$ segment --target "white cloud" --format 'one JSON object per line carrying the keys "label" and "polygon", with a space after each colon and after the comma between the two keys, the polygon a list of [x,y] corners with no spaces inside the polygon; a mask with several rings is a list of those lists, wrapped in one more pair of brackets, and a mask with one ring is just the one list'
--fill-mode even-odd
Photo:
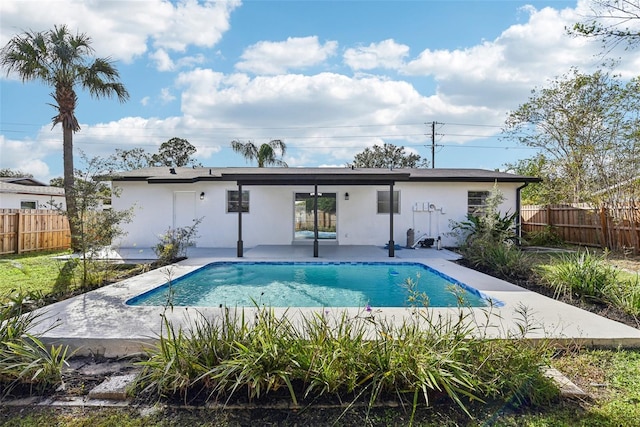
{"label": "white cloud", "polygon": [[[439,97],[427,97],[420,95],[410,83],[372,76],[350,77],[334,73],[322,73],[310,76],[294,75],[262,76],[251,78],[244,74],[225,75],[212,70],[201,69],[181,74],[177,84],[182,91],[182,110],[194,123],[193,128],[213,128],[209,139],[213,143],[225,148],[232,139],[266,141],[275,138],[284,139],[288,146],[295,148],[295,153],[285,160],[292,166],[315,164],[320,155],[329,157],[338,164],[343,164],[366,146],[397,140],[426,141],[426,129],[423,124],[425,117],[433,113],[445,118],[455,117],[456,111],[450,110]],[[413,123],[413,127],[396,126],[400,123]]]}
{"label": "white cloud", "polygon": [[149,54],[149,58],[155,63],[155,67],[158,71],[165,72],[170,72],[186,68],[192,68],[196,65],[204,63],[206,58],[201,54],[190,56],[183,56],[176,61],[172,60],[168,52],[163,49],[159,49],[154,52]]}
{"label": "white cloud", "polygon": [[13,36],[26,30],[46,31],[63,22],[73,31],[84,32],[91,36],[97,56],[108,56],[114,59],[129,62],[148,51],[150,41],[155,48],[183,52],[188,46],[213,47],[229,28],[230,13],[242,4],[239,0],[197,2],[193,0],[183,0],[174,5],[168,0],[127,1],[125,8],[119,1],[102,1],[80,2],[72,0],[41,1],[3,0],[0,4],[0,44],[4,45]]}
{"label": "white cloud", "polygon": [[[566,8],[561,10],[546,8],[538,10],[530,6],[523,9],[530,17],[526,22],[506,28],[498,38],[468,48],[452,50],[424,50],[415,59],[408,62],[401,72],[410,76],[432,76],[438,84],[438,92],[447,102],[459,105],[473,105],[504,110],[515,108],[514,102],[524,102],[531,89],[545,85],[547,81],[568,71],[573,65],[587,72],[595,70],[602,61],[596,56],[600,51],[600,45],[581,38],[567,36],[566,29],[583,18],[575,9]],[[628,69],[630,64],[637,63],[639,56],[627,54],[618,71]]]}
{"label": "white cloud", "polygon": [[403,65],[403,59],[409,55],[409,46],[396,43],[392,38],[378,43],[371,43],[370,46],[347,49],[344,54],[344,60],[347,65],[355,70],[369,70],[377,68],[397,69]]}
{"label": "white cloud", "polygon": [[162,102],[166,104],[173,101],[177,98],[173,95],[172,95],[169,88],[162,88],[161,91],[160,98]]}
{"label": "white cloud", "polygon": [[165,15],[163,21],[165,25],[162,29],[154,34],[154,45],[176,51],[184,51],[188,45],[193,45],[205,47],[213,47],[221,38],[223,33],[229,29],[229,21],[231,12],[242,4],[239,0],[217,1],[207,0],[201,3],[195,0],[184,0],[172,6],[169,16]]}
{"label": "white cloud", "polygon": [[163,49],[159,49],[154,52],[149,54],[149,58],[155,63],[155,66],[158,71],[173,71],[175,68],[175,64],[171,59],[168,53]]}
{"label": "white cloud", "polygon": [[180,58],[176,61],[176,65],[177,69],[192,68],[196,65],[203,64],[205,61],[205,57],[201,54],[191,56],[185,56]]}
{"label": "white cloud", "polygon": [[0,168],[7,168],[32,174],[35,178],[41,180],[46,183],[52,178],[50,169],[45,160],[48,156],[62,151],[60,136],[57,141],[50,136],[46,137],[44,133],[51,134],[51,131],[43,130],[36,140],[11,140],[0,134],[0,154]]}
{"label": "white cloud", "polygon": [[299,70],[311,67],[322,63],[335,54],[338,44],[334,41],[329,41],[322,45],[319,43],[317,35],[308,37],[289,37],[286,41],[278,42],[261,41],[247,48],[242,55],[242,61],[236,64],[237,70],[251,72],[257,74],[267,74],[272,75],[284,73],[288,70]]}

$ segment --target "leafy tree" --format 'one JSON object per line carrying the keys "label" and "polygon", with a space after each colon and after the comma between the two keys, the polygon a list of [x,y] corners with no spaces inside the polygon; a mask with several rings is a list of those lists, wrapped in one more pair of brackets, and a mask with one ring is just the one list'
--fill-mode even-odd
{"label": "leafy tree", "polygon": [[195,160],[191,156],[198,150],[185,139],[179,138],[173,138],[161,144],[157,154],[151,154],[139,147],[127,150],[121,149],[115,149],[116,153],[109,157],[110,168],[114,171],[123,171],[132,170],[155,166],[174,166],[179,167],[191,165],[196,166],[202,166]]}
{"label": "leafy tree", "polygon": [[413,153],[406,153],[403,146],[398,147],[392,144],[385,143],[383,146],[375,145],[372,147],[367,147],[363,152],[359,153],[354,157],[353,166],[361,168],[407,168],[428,167],[429,162],[425,159],[421,161],[421,156]]}
{"label": "leafy tree", "polygon": [[[151,164],[155,166],[170,166],[180,167],[192,165],[193,166],[201,166],[196,160],[190,157],[195,153],[196,153],[197,149],[185,139],[174,137],[165,142],[160,145],[158,153],[151,156]],[[139,159],[144,161],[144,155]],[[137,155],[138,153],[133,153]]]}
{"label": "leafy tree", "polygon": [[49,184],[50,186],[55,187],[64,188],[64,181],[63,177],[58,177],[50,179]]}
{"label": "leafy tree", "polygon": [[640,94],[637,90],[637,80],[624,86],[618,79],[600,71],[590,74],[583,74],[574,69],[569,73],[551,82],[548,88],[533,91],[529,100],[508,115],[503,132],[504,137],[515,140],[526,146],[538,148],[544,157],[544,174],[557,186],[554,190],[554,198],[568,202],[595,201],[598,191],[637,175],[638,165],[638,118],[640,111]]}
{"label": "leafy tree", "polygon": [[578,23],[568,30],[570,35],[599,39],[602,41],[605,51],[609,51],[620,43],[625,43],[629,47],[635,47],[640,41],[640,32],[637,25],[632,29],[633,23],[637,24],[640,19],[640,2],[629,0],[592,0],[592,7],[593,15]]}
{"label": "leafy tree", "polygon": [[549,204],[560,203],[564,201],[563,197],[557,190],[562,187],[562,183],[559,183],[557,178],[551,172],[551,168],[545,155],[539,153],[535,156],[531,158],[522,159],[513,164],[506,164],[505,166],[507,171],[515,174],[527,176],[535,176],[543,179],[541,183],[531,183],[524,188],[521,192],[522,204],[536,204],[540,205]]}
{"label": "leafy tree", "polygon": [[29,173],[26,173],[20,170],[15,170],[8,168],[3,168],[1,169],[0,170],[0,177],[23,178],[21,177],[28,178],[33,178],[33,175]]}
{"label": "leafy tree", "polygon": [[[72,195],[76,203],[80,220],[79,236],[78,237],[80,256],[78,263],[81,268],[80,287],[85,288],[90,288],[101,284],[112,269],[110,263],[101,260],[100,253],[105,247],[109,247],[115,239],[125,234],[120,224],[130,222],[133,215],[133,207],[122,211],[111,209],[102,209],[103,203],[112,197],[112,188],[101,180],[101,176],[107,174],[109,167],[109,162],[96,156],[90,160],[81,152],[86,169],[75,171],[76,177]],[[118,196],[117,192],[114,196]]]}
{"label": "leafy tree", "polygon": [[[121,224],[130,222],[133,215],[133,207],[122,211],[103,207],[110,204],[113,196],[117,197],[119,192],[113,192],[111,186],[105,183],[102,178],[110,172],[110,161],[97,157],[89,159],[82,151],[80,154],[86,167],[85,169],[76,169],[75,174],[74,186],[72,193],[78,211],[79,221],[77,240],[79,257],[70,258],[64,265],[63,270],[69,272],[79,268],[79,274],[69,275],[73,278],[78,280],[77,287],[84,289],[92,288],[110,280],[109,275],[115,272],[113,263],[104,261],[102,251],[113,244],[114,240],[124,234]],[[62,187],[64,179],[60,177],[51,180],[49,185]],[[73,283],[59,283],[66,287]],[[59,290],[67,291],[67,288]]]}
{"label": "leafy tree", "polygon": [[72,238],[72,249],[78,250],[79,246],[77,238],[80,226],[77,207],[73,196],[74,182],[73,134],[81,129],[75,114],[77,100],[76,87],[87,90],[91,96],[98,98],[116,96],[121,103],[128,99],[129,95],[123,84],[119,80],[119,73],[110,60],[106,58],[90,58],[94,51],[91,45],[91,38],[85,34],[72,35],[66,25],[62,25],[46,32],[37,32],[29,31],[15,36],[0,50],[0,64],[8,74],[15,72],[24,82],[36,80],[54,88],[53,96],[57,113],[52,119],[53,125],[61,124],[63,135],[63,150],[64,180],[67,210]]}
{"label": "leafy tree", "polygon": [[277,152],[280,151],[280,157],[283,157],[286,153],[286,146],[284,141],[275,139],[277,140],[272,140],[268,143],[264,143],[259,146],[257,146],[254,142],[250,141],[244,143],[237,140],[231,142],[232,149],[236,152],[241,154],[248,162],[252,162],[255,160],[260,168],[268,166],[275,166],[288,167],[288,165],[282,160],[277,157]]}
{"label": "leafy tree", "polygon": [[142,148],[137,147],[129,150],[115,149],[116,153],[109,157],[110,164],[110,168],[116,171],[125,171],[139,169],[151,166],[152,164],[152,155],[148,153]]}
{"label": "leafy tree", "polygon": [[[77,189],[84,189],[90,187],[94,189],[96,197],[100,198],[105,204],[110,204],[112,194],[110,186],[102,182],[96,181],[96,183],[86,183],[81,176],[84,172],[76,169],[76,174],[74,182],[75,190],[76,195],[86,193],[86,191],[80,192]],[[55,187],[64,188],[64,179],[60,177],[50,179],[49,186]],[[102,165],[110,165],[107,161],[97,158],[92,160],[93,162],[100,161]],[[81,201],[77,201],[77,203],[84,203]]]}

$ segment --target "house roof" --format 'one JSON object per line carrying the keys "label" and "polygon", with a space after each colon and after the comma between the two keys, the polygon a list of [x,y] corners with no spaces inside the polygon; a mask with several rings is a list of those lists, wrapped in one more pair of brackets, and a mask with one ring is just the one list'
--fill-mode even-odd
{"label": "house roof", "polygon": [[479,169],[396,169],[335,167],[331,168],[263,168],[251,167],[237,168],[179,167],[175,168],[161,167],[153,167],[118,173],[107,178],[113,181],[145,181],[151,184],[174,183],[190,183],[206,181],[230,181],[245,185],[384,185],[402,181],[419,182],[518,182],[524,183],[541,182],[540,178],[518,175],[502,172]]}
{"label": "house roof", "polygon": [[33,178],[27,177],[0,177],[0,182],[16,184],[28,186],[47,186],[47,185]]}
{"label": "house roof", "polygon": [[8,182],[4,179],[0,179],[0,193],[28,194],[31,195],[59,196],[64,197],[64,188],[48,186],[43,184],[27,184]]}

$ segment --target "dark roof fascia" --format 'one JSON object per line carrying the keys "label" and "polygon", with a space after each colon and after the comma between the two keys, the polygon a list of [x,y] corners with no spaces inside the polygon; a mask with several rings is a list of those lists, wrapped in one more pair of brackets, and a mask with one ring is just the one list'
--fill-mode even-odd
{"label": "dark roof fascia", "polygon": [[115,176],[108,179],[114,182],[147,182],[151,184],[193,183],[204,181],[221,181],[220,176],[216,177],[200,176],[180,178],[164,177],[145,176],[125,177],[122,176],[116,177]]}
{"label": "dark roof fascia", "polygon": [[492,182],[531,183],[542,182],[542,179],[536,177],[512,175],[511,174],[485,171],[478,173],[474,170],[435,170],[435,174],[419,174],[413,173],[409,170],[398,169],[390,170],[382,169],[374,172],[370,171],[343,169],[339,171],[298,170],[292,169],[279,172],[271,170],[235,171],[231,168],[227,170],[218,170],[212,176],[210,168],[209,175],[197,173],[180,174],[159,174],[152,169],[143,172],[139,175],[120,176],[116,174],[110,178],[114,181],[148,182],[150,184],[190,184],[203,181],[217,181],[234,182],[243,185],[388,185],[399,181],[404,182],[451,182],[488,183]]}
{"label": "dark roof fascia", "polygon": [[98,180],[111,181],[148,181],[149,177],[139,176],[141,177],[133,177],[113,176],[101,176]]}
{"label": "dark roof fascia", "polygon": [[394,183],[399,180],[391,179],[384,180],[380,179],[363,181],[364,180],[347,180],[343,179],[339,180],[334,180],[320,179],[316,180],[310,179],[302,179],[290,181],[267,181],[249,180],[251,179],[243,180],[237,179],[239,180],[228,180],[232,182],[236,182],[241,185],[253,186],[251,185],[259,186],[257,185],[267,186],[271,185],[275,186],[282,185],[297,185],[301,186],[306,185],[346,185],[353,186],[376,185],[389,185]]}
{"label": "dark roof fascia", "polygon": [[388,185],[400,181],[409,181],[409,173],[363,174],[351,174],[347,173],[343,174],[290,174],[223,174],[222,180],[236,182],[241,185],[348,185]]}
{"label": "dark roof fascia", "polygon": [[543,182],[541,178],[534,177],[515,176],[511,177],[414,177],[409,180],[412,182],[501,182],[524,183],[522,182],[531,183]]}
{"label": "dark roof fascia", "polygon": [[187,183],[185,184],[195,183],[201,180],[196,177],[192,178],[177,178],[173,179],[169,178],[159,178],[151,177],[146,180],[150,184],[180,184]]}

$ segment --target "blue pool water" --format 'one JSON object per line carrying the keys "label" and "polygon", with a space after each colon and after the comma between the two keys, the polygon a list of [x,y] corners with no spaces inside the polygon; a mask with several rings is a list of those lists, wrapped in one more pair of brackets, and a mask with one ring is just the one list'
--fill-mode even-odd
{"label": "blue pool water", "polygon": [[216,262],[205,266],[167,284],[162,285],[127,301],[128,305],[138,306],[161,305],[167,304],[171,292],[171,303],[176,306],[238,307],[260,305],[275,307],[394,307],[407,307],[409,294],[406,287],[406,280],[410,278],[417,283],[417,292],[424,292],[429,296],[430,307],[456,307],[459,303],[459,297],[463,296],[465,305],[475,307],[487,306],[487,300],[476,290],[420,263],[348,262],[322,263],[306,262]]}
{"label": "blue pool water", "polygon": [[175,306],[218,307],[248,307],[256,304],[274,307],[382,307],[404,307],[408,305],[409,292],[406,287],[406,280],[410,278],[417,284],[416,291],[428,295],[430,307],[454,307],[459,305],[459,297],[464,298],[464,306],[483,307],[487,305],[487,299],[476,290],[420,263],[348,262],[323,263],[305,262],[216,262],[198,269],[167,284],[162,285],[129,300],[126,304],[135,306],[166,305],[171,291],[171,303]]}

